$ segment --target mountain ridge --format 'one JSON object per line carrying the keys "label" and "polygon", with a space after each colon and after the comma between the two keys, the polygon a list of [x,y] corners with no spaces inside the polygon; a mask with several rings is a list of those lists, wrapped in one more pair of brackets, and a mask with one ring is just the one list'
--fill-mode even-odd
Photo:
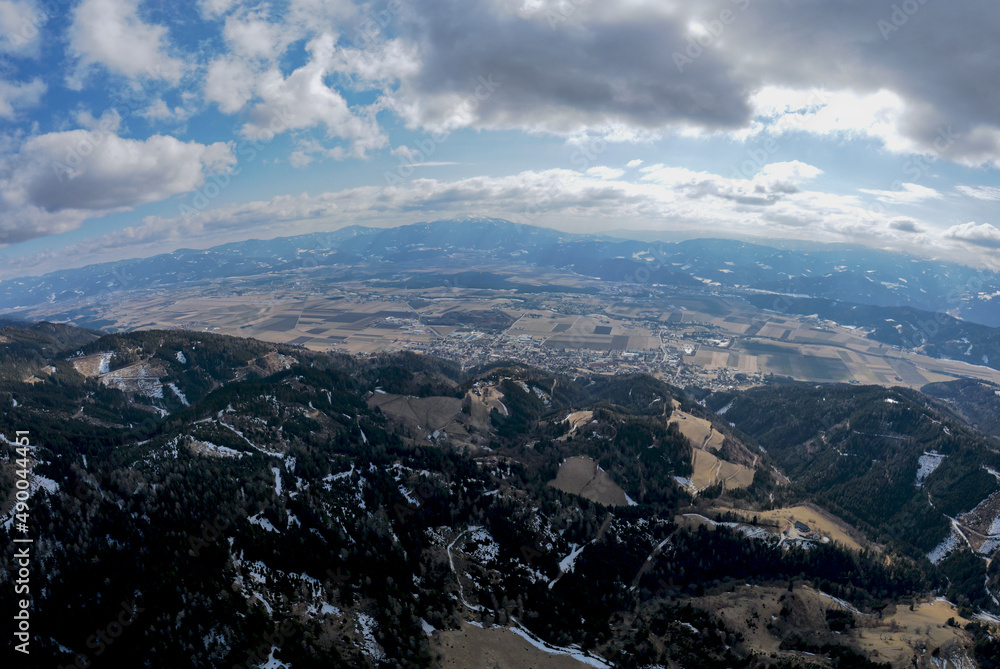
{"label": "mountain ridge", "polygon": [[524,263],[582,274],[613,282],[657,283],[741,291],[756,290],[850,301],[877,306],[907,306],[951,314],[990,326],[1000,325],[1000,313],[991,307],[994,294],[1000,294],[1000,274],[883,251],[834,248],[820,251],[799,251],[769,247],[736,240],[703,239],[655,243],[565,232],[492,218],[468,218],[424,222],[389,228],[350,226],[329,232],[229,243],[203,250],[182,249],[149,257],[104,263],[0,282],[0,309],[10,314],[35,305],[106,296],[119,291],[140,290],[222,278],[273,275],[335,266],[367,268],[369,272],[383,271],[387,264],[449,264],[449,254],[466,253],[468,263],[501,262],[508,264]]}

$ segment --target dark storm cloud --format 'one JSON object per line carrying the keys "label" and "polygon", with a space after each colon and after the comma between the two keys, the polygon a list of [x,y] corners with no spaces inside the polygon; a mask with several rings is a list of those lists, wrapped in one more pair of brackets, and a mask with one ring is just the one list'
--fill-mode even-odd
{"label": "dark storm cloud", "polygon": [[[979,164],[1000,156],[997,110],[1000,106],[1000,50],[997,37],[1000,32],[1000,14],[994,1],[976,0],[958,3],[939,0],[843,0],[833,1],[793,0],[786,2],[756,2],[743,13],[727,33],[726,51],[733,68],[738,68],[745,86],[777,85],[851,90],[865,93],[887,88],[901,96],[908,106],[899,123],[899,132],[926,150],[958,160]],[[715,0],[715,8],[728,3]]]}
{"label": "dark storm cloud", "polygon": [[526,17],[496,3],[470,3],[459,0],[419,0],[413,5],[408,37],[418,43],[423,62],[418,75],[405,81],[402,93],[418,105],[412,121],[434,122],[436,96],[473,94],[482,76],[499,82],[498,90],[476,107],[477,126],[533,127],[560,132],[573,131],[585,126],[619,122],[646,130],[681,122],[709,127],[737,127],[749,121],[748,91],[716,54],[705,53],[697,80],[679,71],[671,55],[688,43],[680,17],[667,15],[655,9],[629,9],[618,4],[614,12],[600,12],[591,5],[566,18],[543,11]]}
{"label": "dark storm cloud", "polygon": [[893,229],[901,232],[912,233],[918,233],[923,232],[923,229],[914,221],[907,219],[900,219],[889,222],[889,226]]}
{"label": "dark storm cloud", "polygon": [[[977,164],[1000,159],[1000,126],[995,110],[1000,108],[1000,46],[1000,12],[987,0],[951,3],[940,0],[784,0],[711,0],[696,3],[567,1],[560,3],[513,3],[416,0],[400,23],[400,35],[419,45],[420,69],[401,83],[396,107],[412,124],[450,125],[454,126],[507,127],[566,132],[618,122],[637,130],[663,130],[679,124],[710,129],[746,127],[751,117],[751,95],[765,86],[871,93],[886,89],[903,98],[905,109],[891,121],[914,150],[932,152],[954,160]],[[479,78],[489,76],[501,84],[488,98],[474,104],[460,121],[448,101],[475,93]]]}

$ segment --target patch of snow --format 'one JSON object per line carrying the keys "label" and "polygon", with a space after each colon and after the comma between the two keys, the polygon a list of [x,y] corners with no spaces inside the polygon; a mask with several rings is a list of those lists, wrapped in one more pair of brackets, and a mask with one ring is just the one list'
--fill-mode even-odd
{"label": "patch of snow", "polygon": [[165,384],[174,394],[182,404],[182,405],[186,407],[190,406],[189,402],[183,392],[178,389],[174,383]]}
{"label": "patch of snow", "polygon": [[275,493],[277,497],[281,497],[282,489],[281,475],[280,470],[276,467],[271,467],[271,471],[275,474]]}
{"label": "patch of snow", "polygon": [[475,561],[481,564],[494,562],[499,554],[499,547],[487,529],[480,527],[470,530],[470,540],[477,542],[479,545],[470,555]]}
{"label": "patch of snow", "polygon": [[570,573],[574,571],[575,565],[575,561],[582,552],[586,545],[579,546],[574,543],[569,554],[559,562],[559,568],[562,573]]}
{"label": "patch of snow", "polygon": [[742,533],[751,538],[765,540],[773,540],[776,536],[764,528],[740,523],[724,522],[716,524],[734,529]]}
{"label": "patch of snow", "polygon": [[930,474],[936,470],[947,456],[936,451],[924,452],[918,459],[918,470],[916,475],[915,486],[919,488]]}
{"label": "patch of snow", "polygon": [[383,650],[376,640],[375,635],[375,631],[377,628],[377,622],[369,615],[362,613],[357,613],[357,618],[359,633],[361,634],[363,647],[367,654],[375,660],[380,661],[384,660],[386,656]]}
{"label": "patch of snow", "polygon": [[40,487],[50,494],[54,494],[59,488],[59,484],[53,480],[33,473],[32,476],[32,493]]}
{"label": "patch of snow", "polygon": [[420,502],[414,497],[411,494],[404,485],[399,485],[399,490],[408,503],[416,507],[420,507]]}
{"label": "patch of snow", "polygon": [[612,665],[599,658],[585,654],[578,649],[554,646],[540,639],[519,624],[508,629],[527,641],[537,649],[549,654],[569,656],[584,664],[601,669],[612,669]]}
{"label": "patch of snow", "polygon": [[263,511],[247,518],[249,522],[271,532],[280,533],[267,518],[263,517]]}
{"label": "patch of snow", "polygon": [[990,614],[986,612],[981,611],[973,615],[973,618],[986,622],[993,624],[1000,625],[1000,617]]}
{"label": "patch of snow", "polygon": [[928,559],[934,564],[937,564],[950,554],[954,550],[960,545],[960,539],[953,530],[940,544],[927,554]]}
{"label": "patch of snow", "polygon": [[265,664],[260,665],[260,669],[290,669],[292,666],[274,658],[274,653],[278,650],[278,646],[272,646],[272,648],[268,660]]}
{"label": "patch of snow", "polygon": [[228,457],[241,458],[245,456],[246,454],[231,448],[223,446],[219,446],[213,443],[205,441],[201,441],[204,447],[204,450],[202,454],[215,456],[216,457]]}
{"label": "patch of snow", "polygon": [[176,360],[182,364],[186,364],[187,363],[187,359],[183,352],[179,350],[176,354]]}
{"label": "patch of snow", "polygon": [[860,611],[852,605],[846,601],[828,594],[820,590],[815,591],[822,596],[835,602],[845,609],[856,615],[862,615]]}

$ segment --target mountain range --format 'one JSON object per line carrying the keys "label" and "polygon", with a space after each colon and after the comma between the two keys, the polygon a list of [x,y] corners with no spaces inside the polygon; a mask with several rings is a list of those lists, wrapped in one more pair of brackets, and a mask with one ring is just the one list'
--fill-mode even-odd
{"label": "mountain range", "polygon": [[1000,326],[1000,312],[992,301],[1000,295],[1000,276],[995,272],[883,251],[839,245],[817,250],[795,250],[721,239],[699,239],[677,242],[641,241],[569,233],[497,219],[470,218],[413,224],[394,228],[346,227],[335,231],[266,240],[249,240],[202,250],[184,249],[147,258],[107,263],[0,282],[0,309],[10,314],[27,307],[112,294],[231,277],[269,276],[295,270],[342,266],[354,268],[360,277],[385,277],[402,268],[428,266],[466,268],[483,264],[526,265],[568,271],[606,281],[775,293],[829,299],[874,306],[907,307],[944,314],[988,326]]}

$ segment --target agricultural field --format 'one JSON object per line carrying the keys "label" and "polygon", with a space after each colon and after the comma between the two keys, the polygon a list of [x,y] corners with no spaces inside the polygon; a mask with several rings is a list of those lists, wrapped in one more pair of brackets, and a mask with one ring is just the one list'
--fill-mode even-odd
{"label": "agricultural field", "polygon": [[[749,487],[753,482],[755,471],[752,467],[731,462],[725,459],[722,452],[726,444],[726,437],[707,420],[682,411],[674,406],[669,423],[677,425],[679,430],[694,446],[692,457],[693,472],[689,479],[691,492],[696,493],[709,487],[721,483],[725,490]],[[738,455],[750,464],[756,464],[756,456],[730,441],[730,449],[739,448]]]}
{"label": "agricultural field", "polygon": [[857,531],[852,529],[849,525],[832,514],[814,506],[797,506],[764,511],[749,512],[737,509],[714,509],[720,512],[730,512],[744,516],[748,521],[755,515],[761,524],[772,524],[779,530],[787,529],[790,537],[795,538],[799,533],[795,527],[796,521],[805,524],[817,535],[855,550],[862,550],[862,539]]}
{"label": "agricultural field", "polygon": [[625,506],[630,504],[630,500],[620,486],[590,458],[586,456],[571,457],[560,465],[556,478],[549,482],[550,485],[564,492],[578,495],[595,502],[610,506]]}
{"label": "agricultural field", "polygon": [[465,395],[470,404],[470,415],[472,424],[480,429],[487,430],[490,426],[490,413],[495,409],[501,416],[510,416],[509,410],[503,401],[504,395],[497,386],[492,384],[476,383]]}
{"label": "agricultural field", "polygon": [[521,669],[525,667],[533,667],[537,669],[583,669],[594,666],[593,661],[585,663],[563,652],[543,650],[539,642],[533,642],[505,627],[486,628],[464,622],[459,630],[438,631],[433,634],[435,649],[442,657],[440,667],[447,669],[466,669],[470,667],[488,667],[492,669]]}
{"label": "agricultural field", "polygon": [[[704,597],[694,605],[716,614],[730,627],[742,629],[747,644],[759,652],[790,660],[803,658],[803,653],[781,649],[781,638],[799,630],[828,628],[827,612],[850,614],[854,625],[835,634],[839,642],[852,645],[878,662],[888,662],[894,667],[912,667],[914,656],[925,658],[929,661],[919,667],[972,666],[960,663],[963,658],[968,658],[971,636],[960,628],[969,622],[960,616],[952,604],[940,600],[915,602],[912,612],[906,605],[880,615],[858,613],[848,604],[807,586],[797,586],[791,593],[785,588],[749,586],[738,586],[731,591]],[[929,663],[933,649],[941,649],[941,659],[936,663]],[[950,617],[958,626],[950,626],[946,623]],[[948,664],[943,663],[946,657],[952,661]]]}
{"label": "agricultural field", "polygon": [[395,417],[406,423],[411,423],[429,432],[445,429],[461,412],[462,400],[457,398],[436,396],[423,398],[386,393],[382,391],[376,391],[369,400],[369,406],[378,406],[382,412]]}
{"label": "agricultural field", "polygon": [[368,400],[369,407],[377,407],[384,413],[395,418],[423,438],[440,439],[449,438],[460,443],[469,442],[471,438],[462,413],[463,400],[453,397],[434,396],[422,398],[388,393],[378,390]]}
{"label": "agricultural field", "polygon": [[262,277],[251,280],[221,279],[165,291],[152,289],[119,294],[112,299],[36,307],[22,315],[28,318],[97,323],[104,328],[120,330],[180,328],[249,337],[316,350],[334,350],[356,355],[408,350],[442,356],[470,365],[498,359],[516,359],[564,370],[649,372],[682,386],[693,383],[745,388],[761,383],[771,374],[809,382],[835,382],[912,387],[964,377],[1000,383],[1000,370],[933,358],[885,345],[868,338],[865,331],[808,316],[796,316],[759,310],[737,296],[661,292],[647,296],[620,295],[612,284],[556,271],[511,271],[509,267],[483,267],[492,279],[481,287],[473,287],[458,273],[452,281],[445,269],[422,268],[408,275],[408,280],[358,280],[347,270],[319,281],[308,275]]}
{"label": "agricultural field", "polygon": [[735,464],[719,458],[707,451],[696,448],[693,453],[692,462],[694,470],[691,476],[691,485],[696,492],[714,485],[721,484],[725,490],[749,487],[751,485],[755,474],[754,470],[743,465]]}
{"label": "agricultural field", "polygon": [[557,439],[559,441],[565,441],[579,429],[593,420],[594,411],[578,411],[568,415],[564,420],[569,426],[569,431]]}
{"label": "agricultural field", "polygon": [[716,430],[708,420],[690,415],[675,408],[668,423],[677,424],[682,434],[689,439],[696,448],[707,450],[717,451],[723,447],[724,435]]}
{"label": "agricultural field", "polygon": [[[903,666],[921,649],[931,652],[934,648],[962,647],[968,643],[966,633],[961,630],[969,621],[961,616],[954,605],[947,601],[936,600],[914,604],[913,610],[905,606],[897,607],[895,613],[880,620],[879,624],[858,629],[855,636],[857,644],[864,650],[875,654],[881,662],[889,662],[896,666]],[[957,626],[947,625],[950,618]],[[954,662],[952,666],[962,666]]]}

